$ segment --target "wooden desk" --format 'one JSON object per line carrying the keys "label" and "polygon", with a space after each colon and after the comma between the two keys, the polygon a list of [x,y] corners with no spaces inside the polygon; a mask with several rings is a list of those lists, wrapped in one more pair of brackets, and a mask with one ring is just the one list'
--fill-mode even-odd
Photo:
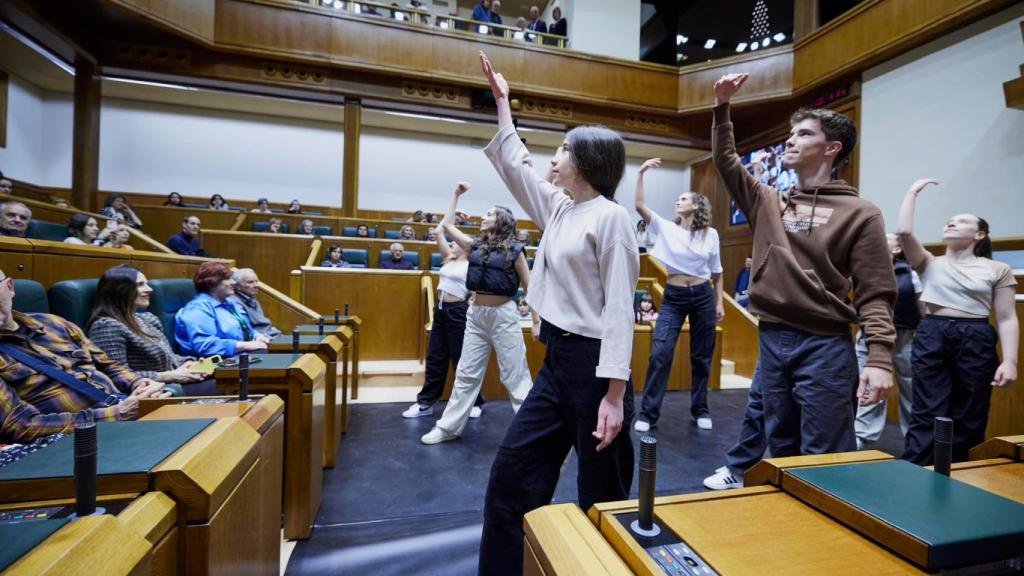
{"label": "wooden desk", "polygon": [[[358,399],[360,351],[360,328],[363,320],[358,316],[340,316],[336,322],[333,315],[324,316],[325,331],[329,330],[327,326],[341,326],[349,328],[351,334],[348,339],[342,338],[343,342],[349,348],[350,368],[347,361],[343,367],[343,373],[348,372],[351,393],[351,399]],[[319,326],[315,324],[297,325],[294,330],[304,333],[319,333]],[[347,407],[343,422],[342,432],[347,431]]]}
{"label": "wooden desk", "polygon": [[[251,365],[249,373],[250,393],[277,394],[285,402],[284,445],[284,536],[288,539],[304,539],[309,537],[321,502],[323,471],[323,441],[326,365],[315,354],[251,354],[249,358],[260,358],[260,362]],[[228,393],[237,393],[239,374],[237,368],[219,368],[214,372],[218,388]]]}
{"label": "wooden desk", "polygon": [[[175,505],[178,544],[165,543],[166,550],[174,550],[181,569],[174,572],[196,575],[219,574],[238,562],[237,555],[259,544],[251,528],[256,525],[259,509],[258,434],[239,418],[231,417],[214,421],[164,459],[147,471],[98,475],[97,494],[105,495],[139,493],[158,491],[165,493]],[[68,499],[74,496],[73,478],[69,472],[48,478],[12,479],[0,481],[0,500],[11,503]],[[114,426],[141,425],[142,423],[108,423]],[[46,454],[48,447],[35,454]]]}
{"label": "wooden desk", "polygon": [[[256,535],[257,544],[249,550],[238,550],[231,534],[210,535],[189,533],[189,550],[202,550],[208,555],[231,555],[230,559],[218,559],[212,563],[223,566],[235,564],[244,568],[246,574],[273,576],[280,572],[280,544],[284,434],[284,402],[274,394],[250,401],[212,404],[181,403],[189,401],[180,398],[148,400],[155,409],[139,419],[151,420],[239,417],[261,436],[258,448],[259,458],[255,475],[259,478],[258,521],[247,529]],[[188,558],[189,562],[202,561],[201,558]],[[167,400],[177,401],[170,404]]]}
{"label": "wooden desk", "polygon": [[[313,353],[325,363],[324,410],[323,444],[322,466],[329,469],[335,466],[341,427],[341,417],[347,405],[347,387],[343,381],[342,390],[338,391],[338,363],[345,353],[345,348],[340,338],[332,334],[304,334],[300,333],[298,351],[302,353]],[[282,334],[269,343],[268,352],[293,354],[294,343],[292,334]]]}
{"label": "wooden desk", "polygon": [[[181,573],[179,535],[176,503],[162,492],[150,492],[143,495],[119,495],[112,498],[98,498],[99,505],[128,497],[134,500],[117,515],[97,515],[66,524],[29,551],[2,573],[8,576],[52,576],[89,573],[116,576],[138,575],[169,576]],[[63,505],[73,505],[73,499],[42,503],[26,503],[24,507]]]}

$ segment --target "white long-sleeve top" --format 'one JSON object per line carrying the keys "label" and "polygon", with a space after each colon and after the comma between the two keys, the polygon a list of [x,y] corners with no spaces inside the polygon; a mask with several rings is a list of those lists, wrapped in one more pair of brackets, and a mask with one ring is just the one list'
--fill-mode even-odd
{"label": "white long-sleeve top", "polygon": [[527,301],[548,322],[573,333],[602,340],[596,378],[629,379],[634,327],[633,300],[639,272],[639,252],[631,220],[625,208],[601,196],[578,204],[536,173],[529,153],[513,126],[498,131],[484,151],[519,204],[544,233],[533,266]]}

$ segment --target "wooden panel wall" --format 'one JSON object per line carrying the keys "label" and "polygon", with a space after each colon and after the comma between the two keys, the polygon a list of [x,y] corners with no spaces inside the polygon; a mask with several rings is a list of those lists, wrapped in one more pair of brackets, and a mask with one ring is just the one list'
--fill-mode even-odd
{"label": "wooden panel wall", "polygon": [[[1021,377],[1022,373],[1018,368],[1018,380],[1011,388],[997,388],[993,389],[988,427],[986,433],[987,438],[1024,433],[1024,381]],[[1018,300],[1015,307],[1020,326],[1018,341],[1018,363],[1024,356],[1024,302]]]}
{"label": "wooden panel wall", "polygon": [[424,301],[421,289],[421,272],[412,271],[359,270],[315,268],[302,268],[302,278],[299,299],[303,304],[321,314],[330,314],[348,304],[350,313],[359,316],[363,321],[360,331],[360,348],[361,360],[404,359],[419,359],[420,341],[423,336]]}
{"label": "wooden panel wall", "polygon": [[206,252],[221,258],[229,258],[235,260],[239,267],[252,268],[262,281],[282,292],[287,292],[290,282],[290,272],[304,264],[308,255],[313,238],[308,236],[290,235],[276,235],[248,232],[237,232],[217,230],[202,230],[201,241]]}

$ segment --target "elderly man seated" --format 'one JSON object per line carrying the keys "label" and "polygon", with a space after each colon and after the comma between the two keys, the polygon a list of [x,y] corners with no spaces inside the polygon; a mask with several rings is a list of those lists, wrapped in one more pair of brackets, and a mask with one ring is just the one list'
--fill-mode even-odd
{"label": "elderly man seated", "polygon": [[254,330],[259,334],[263,334],[272,339],[280,335],[281,331],[275,327],[269,318],[268,319],[256,297],[259,291],[259,280],[254,270],[250,268],[236,269],[233,276],[235,283],[235,293],[227,299],[245,311]]}
{"label": "elderly man seated", "polygon": [[113,361],[87,338],[79,327],[57,316],[46,314],[24,314],[13,310],[14,282],[0,270],[0,397],[0,442],[26,443],[51,434],[70,431],[76,422],[91,417],[96,421],[130,420],[137,417],[139,399],[169,395],[161,383],[142,377],[124,366]]}
{"label": "elderly man seated", "polygon": [[411,261],[403,260],[404,248],[402,244],[396,242],[391,244],[390,249],[390,258],[384,259],[380,262],[380,267],[384,269],[401,270],[414,270],[415,267]]}
{"label": "elderly man seated", "polygon": [[8,201],[0,204],[0,236],[17,237],[25,238],[28,226],[32,218],[31,210],[23,203],[15,201]]}

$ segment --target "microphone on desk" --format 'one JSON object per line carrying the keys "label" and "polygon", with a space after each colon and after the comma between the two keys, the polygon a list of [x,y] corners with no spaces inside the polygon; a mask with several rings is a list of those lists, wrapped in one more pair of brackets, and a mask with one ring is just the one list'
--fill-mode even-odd
{"label": "microphone on desk", "polygon": [[322,316],[318,319],[318,334],[322,336],[324,332],[324,320]]}
{"label": "microphone on desk", "polygon": [[637,535],[649,538],[659,535],[661,531],[660,527],[654,523],[653,513],[656,477],[656,453],[657,439],[651,436],[642,436],[640,440],[639,479],[639,518],[631,523],[630,528]]}
{"label": "microphone on desk", "polygon": [[[340,324],[340,313],[338,308],[336,308],[334,314],[334,324],[336,325]],[[346,309],[346,314],[347,312],[347,307]]]}
{"label": "microphone on desk", "polygon": [[300,345],[300,334],[297,330],[293,330],[292,337],[293,353],[299,353]]}
{"label": "microphone on desk", "polygon": [[349,305],[350,304],[346,303],[344,305],[344,314],[347,318],[349,315]]}
{"label": "microphone on desk", "polygon": [[953,421],[947,417],[936,417],[934,420],[934,442],[933,449],[934,471],[946,476],[950,476],[952,453],[953,429]]}
{"label": "microphone on desk", "polygon": [[248,400],[249,371],[250,359],[247,353],[239,354],[239,375],[240,379],[239,396],[239,401],[244,401]]}
{"label": "microphone on desk", "polygon": [[103,508],[96,510],[97,456],[98,442],[96,425],[94,421],[92,412],[87,410],[85,420],[74,424],[74,477],[76,501],[76,507],[75,518],[80,518],[104,512]]}

